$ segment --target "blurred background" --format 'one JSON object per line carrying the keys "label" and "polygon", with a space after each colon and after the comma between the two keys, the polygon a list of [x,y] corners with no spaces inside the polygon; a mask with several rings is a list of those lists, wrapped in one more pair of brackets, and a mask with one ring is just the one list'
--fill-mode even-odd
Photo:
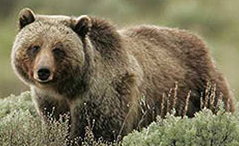
{"label": "blurred background", "polygon": [[152,24],[161,26],[174,27],[189,30],[202,37],[207,43],[218,67],[228,80],[229,83],[236,97],[239,98],[239,68],[237,64],[239,61],[239,10],[239,0],[233,0],[228,1],[222,0],[185,0],[181,1],[177,0],[169,1],[171,0],[61,0],[63,1],[55,0],[0,0],[0,99],[11,94],[18,94],[25,90],[29,90],[14,74],[10,64],[10,57],[11,49],[15,35],[17,34],[17,26],[18,14],[21,9],[27,7],[33,9],[36,13],[45,14],[52,14],[73,15],[78,16],[84,14],[88,14],[107,18],[113,21],[118,27],[122,27],[139,24]]}

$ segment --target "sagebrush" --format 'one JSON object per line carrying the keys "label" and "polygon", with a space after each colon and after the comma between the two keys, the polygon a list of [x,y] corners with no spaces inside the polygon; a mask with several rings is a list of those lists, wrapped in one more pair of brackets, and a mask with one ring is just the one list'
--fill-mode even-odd
{"label": "sagebrush", "polygon": [[[173,111],[165,117],[165,119],[158,117],[156,122],[153,123],[140,131],[134,131],[127,136],[125,136],[121,142],[113,143],[106,143],[103,139],[95,140],[89,128],[83,145],[106,145],[141,146],[210,146],[239,146],[239,122],[238,124],[239,117],[238,112],[232,114],[225,111],[223,107],[224,105],[221,103],[217,114],[213,114],[212,110],[204,109],[196,114],[194,118],[182,117],[176,117],[172,115],[176,112]],[[51,121],[48,123],[44,123],[36,113],[33,103],[31,101],[31,97],[29,91],[17,96],[12,95],[4,99],[0,100],[0,146],[12,146],[10,145],[18,146],[60,146],[66,144],[67,128],[67,121]]]}

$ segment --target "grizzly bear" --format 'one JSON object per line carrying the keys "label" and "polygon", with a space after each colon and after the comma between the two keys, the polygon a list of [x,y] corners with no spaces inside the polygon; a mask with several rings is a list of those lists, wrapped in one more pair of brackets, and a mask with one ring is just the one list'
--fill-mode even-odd
{"label": "grizzly bear", "polygon": [[166,111],[162,111],[162,106],[168,106],[164,100],[171,100],[168,95],[177,85],[177,99],[174,107],[178,116],[182,115],[182,107],[187,106],[186,116],[193,117],[195,112],[199,111],[202,103],[201,101],[213,92],[206,90],[209,84],[215,87],[215,96],[213,100],[216,101],[221,97],[227,111],[233,112],[235,110],[234,103],[234,98],[225,79],[215,66],[213,62],[208,49],[204,42],[198,37],[188,31],[156,26],[144,25],[120,29],[118,29],[110,22],[106,20],[91,16],[84,15],[77,17],[42,15],[36,15],[32,10],[25,8],[19,13],[19,31],[15,39],[11,54],[12,65],[16,73],[21,80],[30,86],[33,100],[39,114],[46,119],[48,113],[57,120],[64,114],[70,114],[70,125],[69,136],[71,140],[79,137],[83,138],[86,133],[85,127],[93,123],[92,130],[95,138],[103,137],[106,141],[113,141],[119,135],[124,136],[133,130],[147,125],[154,120],[157,115],[165,116]]}

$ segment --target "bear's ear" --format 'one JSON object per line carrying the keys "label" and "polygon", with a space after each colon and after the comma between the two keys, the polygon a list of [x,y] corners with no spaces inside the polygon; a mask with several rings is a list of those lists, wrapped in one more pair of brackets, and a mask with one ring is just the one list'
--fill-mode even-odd
{"label": "bear's ear", "polygon": [[72,23],[73,25],[72,27],[75,32],[80,36],[84,38],[90,30],[92,25],[91,20],[87,15],[83,15],[79,17],[75,19],[74,19]]}
{"label": "bear's ear", "polygon": [[21,29],[27,25],[35,21],[35,16],[34,12],[30,9],[28,8],[24,8],[24,9],[20,11],[19,16],[19,28]]}

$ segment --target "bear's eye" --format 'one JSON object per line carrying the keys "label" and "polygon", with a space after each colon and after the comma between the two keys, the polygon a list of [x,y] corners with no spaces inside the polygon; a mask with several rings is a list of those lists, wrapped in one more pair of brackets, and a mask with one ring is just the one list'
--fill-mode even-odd
{"label": "bear's eye", "polygon": [[62,51],[60,48],[54,48],[56,49],[52,49],[54,50],[52,51],[55,57],[58,58],[62,58],[64,55],[63,49]]}
{"label": "bear's eye", "polygon": [[40,46],[34,46],[32,47],[28,50],[28,51],[30,55],[36,55],[40,50]]}

